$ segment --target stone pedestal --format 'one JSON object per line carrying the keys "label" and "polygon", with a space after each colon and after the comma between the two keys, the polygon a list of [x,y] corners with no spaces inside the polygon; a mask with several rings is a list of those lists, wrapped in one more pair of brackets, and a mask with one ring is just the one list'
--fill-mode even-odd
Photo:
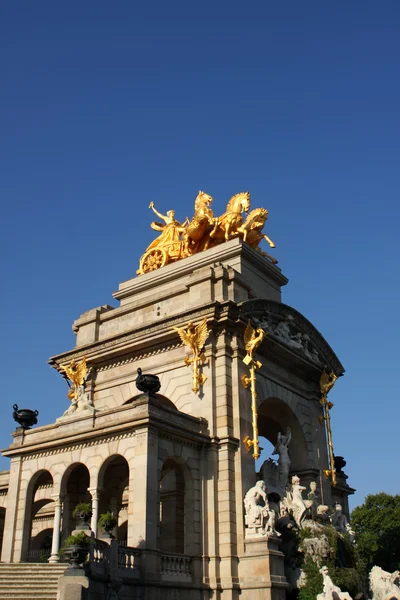
{"label": "stone pedestal", "polygon": [[74,574],[69,573],[59,578],[57,596],[57,600],[83,600],[85,589],[89,587],[89,579],[84,574],[84,569],[74,569]]}
{"label": "stone pedestal", "polygon": [[284,573],[284,557],[283,553],[279,551],[280,539],[255,537],[245,539],[245,551],[244,555],[240,557],[239,568],[241,596],[241,600],[285,600],[285,591],[287,587],[287,583]]}

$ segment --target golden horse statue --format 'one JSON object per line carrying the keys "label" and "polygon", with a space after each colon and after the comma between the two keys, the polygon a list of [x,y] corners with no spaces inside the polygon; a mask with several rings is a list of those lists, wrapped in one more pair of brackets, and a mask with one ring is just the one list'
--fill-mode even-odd
{"label": "golden horse statue", "polygon": [[267,235],[262,233],[262,230],[268,217],[268,210],[261,208],[256,208],[249,213],[244,223],[237,230],[239,236],[246,242],[264,256],[271,260],[273,264],[277,264],[278,261],[273,257],[262,251],[259,245],[262,240],[265,239],[271,248],[275,248],[275,244]]}
{"label": "golden horse statue", "polygon": [[247,213],[250,207],[250,196],[249,192],[240,192],[231,198],[228,203],[224,214],[216,220],[214,228],[210,233],[210,238],[217,243],[227,241],[236,235],[239,227],[243,224],[243,212]]}
{"label": "golden horse statue", "polygon": [[209,235],[207,235],[208,231],[212,229],[215,224],[215,221],[212,210],[210,206],[213,200],[211,196],[200,190],[195,201],[195,213],[192,219],[187,226],[183,235],[184,249],[185,256],[186,256],[208,249],[210,240]]}

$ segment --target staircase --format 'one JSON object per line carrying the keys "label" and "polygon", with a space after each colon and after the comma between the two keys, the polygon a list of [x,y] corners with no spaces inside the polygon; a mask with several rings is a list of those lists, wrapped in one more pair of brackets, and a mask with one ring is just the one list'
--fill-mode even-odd
{"label": "staircase", "polygon": [[57,596],[57,587],[58,579],[64,572],[67,566],[65,563],[56,564],[36,563],[0,563],[0,600],[56,600]]}

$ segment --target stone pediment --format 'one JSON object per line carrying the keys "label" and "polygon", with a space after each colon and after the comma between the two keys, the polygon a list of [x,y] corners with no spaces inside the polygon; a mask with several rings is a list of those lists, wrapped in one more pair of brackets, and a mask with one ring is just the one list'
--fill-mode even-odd
{"label": "stone pediment", "polygon": [[288,305],[271,300],[256,299],[242,302],[239,315],[244,319],[251,319],[268,334],[270,338],[280,345],[289,349],[320,369],[326,368],[339,376],[344,373],[344,368],[335,353],[317,329],[300,313]]}

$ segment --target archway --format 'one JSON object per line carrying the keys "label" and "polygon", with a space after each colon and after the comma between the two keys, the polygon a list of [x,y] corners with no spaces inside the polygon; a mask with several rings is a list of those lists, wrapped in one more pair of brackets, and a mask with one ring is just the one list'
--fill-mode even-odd
{"label": "archway", "polygon": [[294,412],[285,402],[278,398],[272,397],[262,401],[258,408],[258,427],[259,435],[267,439],[274,448],[277,440],[278,432],[286,433],[288,426],[291,430],[291,441],[289,447],[289,453],[291,461],[291,472],[308,468],[308,451],[305,436],[298,419]]}
{"label": "archway", "polygon": [[72,517],[75,507],[80,503],[91,503],[91,495],[88,490],[90,483],[90,476],[87,466],[81,463],[75,463],[69,467],[64,474],[61,486],[61,495],[63,498],[63,513],[61,543],[72,533],[76,526],[76,520]]}
{"label": "archway", "polygon": [[160,483],[160,516],[159,547],[161,551],[184,554],[185,550],[185,516],[185,479],[181,468],[174,459],[169,458],[165,462],[161,470]]}
{"label": "archway", "polygon": [[120,455],[113,455],[107,459],[101,468],[99,475],[99,481],[98,486],[101,491],[99,501],[99,514],[110,512],[118,519],[118,523],[113,533],[118,541],[123,544],[127,543],[127,539],[129,491],[129,467],[128,463],[124,457]]}
{"label": "archway", "polygon": [[[51,496],[53,489],[53,479],[51,473],[45,470],[41,470],[33,475],[28,485],[26,499],[24,525],[22,543],[22,560],[33,562],[38,562],[40,559],[40,550],[48,551],[40,546],[32,542],[46,529],[51,540],[53,533],[54,509],[54,501]],[[43,553],[43,561],[46,558]],[[48,543],[44,544],[47,548]],[[47,558],[50,554],[49,552]]]}
{"label": "archway", "polygon": [[5,507],[0,507],[0,559],[1,561],[2,546],[3,542],[4,530],[6,511]]}

